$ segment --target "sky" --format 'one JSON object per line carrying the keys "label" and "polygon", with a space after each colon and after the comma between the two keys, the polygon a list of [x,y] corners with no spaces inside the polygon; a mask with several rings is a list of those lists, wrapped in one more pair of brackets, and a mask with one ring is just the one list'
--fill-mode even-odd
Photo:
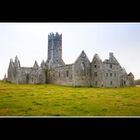
{"label": "sky", "polygon": [[57,32],[62,34],[62,57],[66,65],[67,64],[75,63],[74,62],[83,50],[84,50],[90,61],[92,61],[93,57],[97,53],[103,61],[109,58],[109,52],[113,52],[114,55],[119,62],[122,67],[124,67],[127,73],[132,72],[136,79],[140,79],[140,23],[99,23],[95,22],[89,23],[90,22],[84,23],[56,23],[34,22],[26,22],[22,23],[22,22],[17,23],[11,22],[6,23],[2,22],[0,24],[0,79],[3,79],[4,75],[7,75],[7,71],[11,57],[14,61],[16,54],[20,61],[21,66],[32,67],[36,59],[39,65],[43,60],[47,60],[48,39],[48,35],[52,32],[56,33]]}

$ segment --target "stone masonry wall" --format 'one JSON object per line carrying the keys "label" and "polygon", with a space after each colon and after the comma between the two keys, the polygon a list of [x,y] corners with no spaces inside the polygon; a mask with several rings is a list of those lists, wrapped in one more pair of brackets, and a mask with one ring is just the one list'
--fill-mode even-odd
{"label": "stone masonry wall", "polygon": [[56,67],[53,69],[47,70],[47,81],[48,83],[52,83],[61,85],[65,85],[72,86],[73,84],[73,75],[72,68],[72,64],[70,65],[68,65]]}
{"label": "stone masonry wall", "polygon": [[103,84],[104,86],[102,87],[119,87],[120,85],[120,75],[121,71],[120,66],[116,64],[104,63],[103,66]]}
{"label": "stone masonry wall", "polygon": [[72,70],[73,68],[73,86],[90,86],[90,75],[91,77],[90,68],[90,62],[86,55],[84,51],[82,51],[82,52],[73,65]]}

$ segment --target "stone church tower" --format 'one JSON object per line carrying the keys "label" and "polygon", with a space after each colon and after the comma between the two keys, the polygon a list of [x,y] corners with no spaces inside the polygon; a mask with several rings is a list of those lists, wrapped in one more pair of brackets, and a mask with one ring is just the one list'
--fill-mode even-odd
{"label": "stone church tower", "polygon": [[59,33],[53,34],[55,33],[50,33],[48,36],[48,57],[47,61],[48,65],[49,68],[53,66],[56,66],[65,65],[62,59],[62,34],[57,34]]}

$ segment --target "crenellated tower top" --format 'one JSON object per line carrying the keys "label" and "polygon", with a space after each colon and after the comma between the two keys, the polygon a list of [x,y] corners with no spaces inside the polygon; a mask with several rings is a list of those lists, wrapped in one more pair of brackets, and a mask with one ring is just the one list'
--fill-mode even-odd
{"label": "crenellated tower top", "polygon": [[53,32],[48,35],[48,40],[60,40],[61,42],[62,38],[62,34],[60,34],[57,32],[54,34]]}

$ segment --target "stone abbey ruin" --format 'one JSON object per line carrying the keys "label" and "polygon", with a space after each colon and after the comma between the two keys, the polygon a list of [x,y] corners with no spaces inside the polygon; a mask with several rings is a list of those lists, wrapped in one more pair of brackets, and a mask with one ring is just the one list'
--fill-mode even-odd
{"label": "stone abbey ruin", "polygon": [[36,60],[33,66],[34,67],[21,67],[20,62],[17,56],[16,55],[15,60],[14,62],[11,58],[10,61],[6,80],[13,83],[22,84],[41,84],[52,83],[61,85],[76,86],[81,86],[102,87],[114,87],[129,86],[133,86],[135,85],[134,80],[134,75],[130,72],[128,75],[124,68],[121,67],[121,66],[114,56],[113,53],[109,53],[109,59],[107,59],[103,61],[101,60],[98,54],[95,54],[91,63],[83,50],[81,53],[74,63],[70,64],[65,64],[62,58],[62,34],[56,33],[50,33],[48,36],[48,57],[47,61],[43,60],[40,66],[36,63],[38,62]]}

